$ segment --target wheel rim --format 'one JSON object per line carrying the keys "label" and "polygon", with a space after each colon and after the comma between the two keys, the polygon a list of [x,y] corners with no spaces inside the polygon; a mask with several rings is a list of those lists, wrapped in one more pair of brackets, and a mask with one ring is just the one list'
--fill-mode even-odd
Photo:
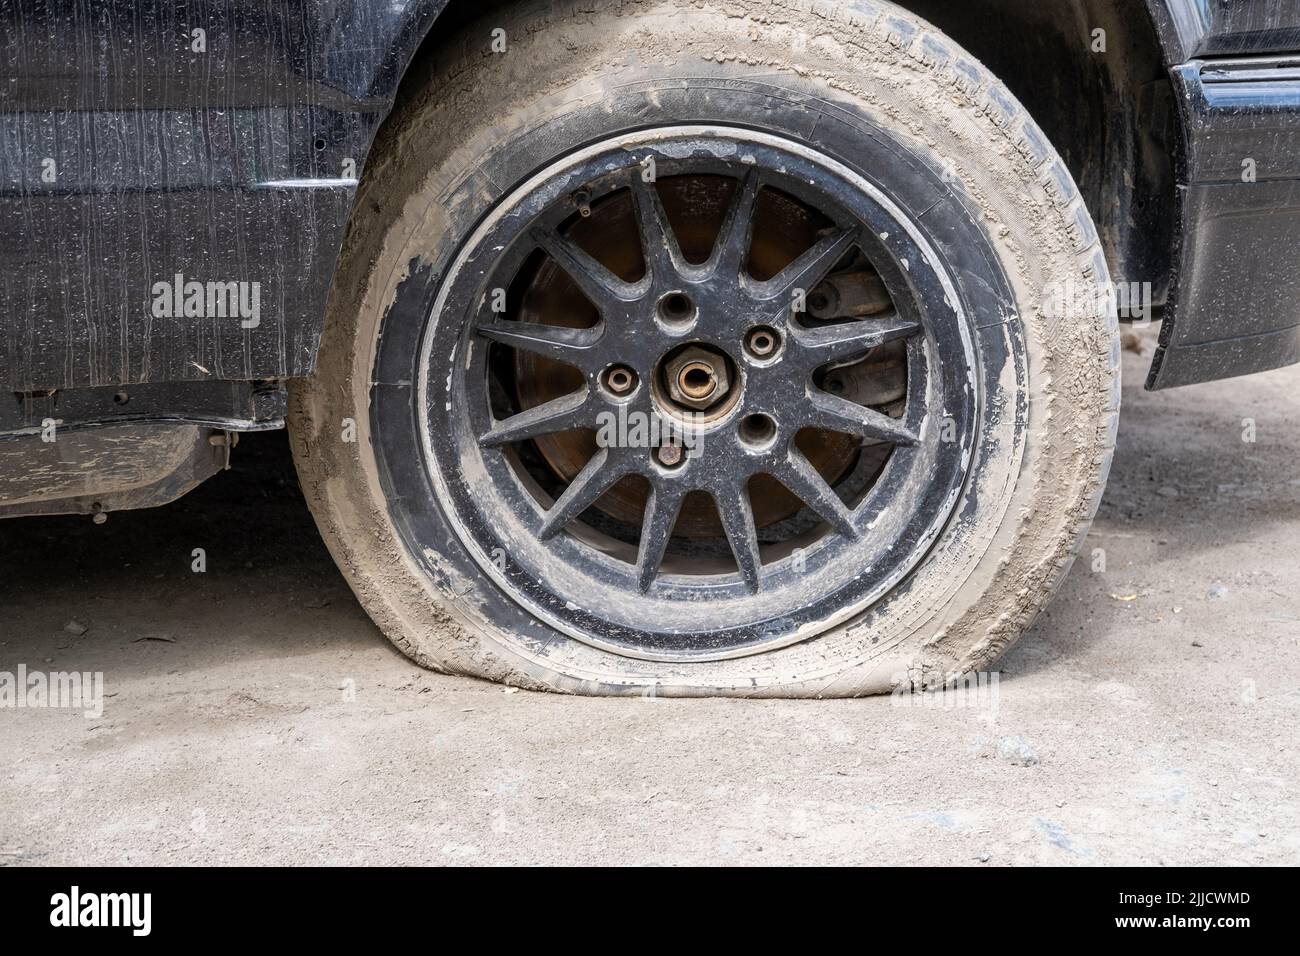
{"label": "wheel rim", "polygon": [[[942,262],[919,229],[867,179],[805,145],[754,131],[722,127],[676,127],[645,131],[591,146],[545,169],[500,202],[466,242],[443,278],[423,341],[418,409],[428,478],[460,541],[506,593],[542,619],[577,639],[630,656],[667,660],[715,659],[753,653],[801,640],[846,620],[886,594],[919,564],[951,516],[964,481],[979,410],[971,329]],[[729,194],[708,257],[686,255],[664,203],[665,186],[695,177],[727,181]],[[798,204],[820,217],[818,235],[788,262],[754,268],[766,201]],[[609,248],[576,242],[577,225],[621,203],[632,207],[642,261],[622,264]],[[527,320],[528,289],[542,269],[559,270],[587,304],[591,319]],[[873,313],[822,321],[815,317],[841,276],[860,276],[864,262],[887,294],[888,306]],[[901,397],[883,406],[861,404],[830,390],[832,373],[852,372],[856,398],[885,353],[895,353],[905,372]],[[755,487],[762,481],[781,489],[803,507],[793,518],[755,518]],[[567,370],[574,389],[541,400],[521,371],[540,363]],[[720,535],[702,543],[677,525],[683,507],[710,500]],[[577,432],[594,449],[580,467],[558,467],[541,444]],[[834,456],[811,461],[808,448],[849,436],[854,443],[852,465],[840,473]],[[640,520],[627,521],[626,496],[616,501],[611,489],[639,486]]]}

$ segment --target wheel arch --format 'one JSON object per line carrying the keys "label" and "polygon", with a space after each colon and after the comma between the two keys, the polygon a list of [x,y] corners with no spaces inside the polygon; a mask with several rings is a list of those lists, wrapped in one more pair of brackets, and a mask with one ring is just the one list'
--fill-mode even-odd
{"label": "wheel arch", "polygon": [[[1168,8],[1180,6],[1175,0],[1151,0],[1140,4],[1117,0],[1068,0],[1047,4],[1032,0],[968,0],[958,5],[945,0],[894,0],[897,6],[928,20],[975,56],[1012,91],[1049,138],[1069,168],[1094,219],[1114,282],[1150,282],[1154,302],[1163,303],[1169,284],[1176,213],[1174,162],[1178,115],[1171,103],[1167,66],[1178,58],[1178,34],[1165,27]],[[424,24],[423,40],[411,48],[393,98],[399,104],[423,83],[423,69],[462,27],[476,21],[490,22],[494,13],[505,14],[529,0],[433,0],[413,7],[413,23]]]}

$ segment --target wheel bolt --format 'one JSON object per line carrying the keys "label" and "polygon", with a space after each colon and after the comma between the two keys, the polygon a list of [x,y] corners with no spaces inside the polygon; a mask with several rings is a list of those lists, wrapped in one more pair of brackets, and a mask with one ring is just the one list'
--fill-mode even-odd
{"label": "wheel bolt", "polygon": [[745,346],[748,352],[756,358],[768,358],[776,353],[780,344],[779,333],[773,328],[766,326],[759,326],[750,330],[746,337]]}
{"label": "wheel bolt", "polygon": [[630,393],[635,387],[637,378],[635,372],[629,367],[622,365],[615,365],[605,372],[604,384],[611,393],[621,396]]}
{"label": "wheel bolt", "polygon": [[674,443],[669,443],[660,446],[657,450],[656,455],[660,463],[667,467],[674,467],[681,463],[683,456],[683,450],[681,445]]}

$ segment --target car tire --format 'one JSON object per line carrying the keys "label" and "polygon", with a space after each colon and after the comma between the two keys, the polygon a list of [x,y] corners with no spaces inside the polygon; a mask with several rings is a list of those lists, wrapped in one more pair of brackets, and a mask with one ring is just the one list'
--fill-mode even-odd
{"label": "car tire", "polygon": [[[289,426],[301,484],[326,542],[364,608],[400,650],[425,667],[533,688],[590,694],[842,697],[937,686],[990,666],[1027,628],[1063,579],[1096,511],[1114,446],[1119,404],[1119,336],[1098,236],[1070,174],[1040,130],[997,78],[934,27],[886,2],[606,2],[522,4],[465,29],[414,69],[367,165],[335,280],[316,375],[292,384]],[[725,477],[769,452],[719,410],[690,493],[711,496],[717,511],[700,510],[724,532],[696,547],[669,536],[651,561],[618,522],[578,506],[580,474],[533,479],[540,445],[482,447],[510,383],[519,384],[537,344],[481,315],[496,288],[509,311],[527,300],[511,283],[547,268],[510,245],[538,235],[573,237],[588,198],[582,183],[615,183],[595,218],[626,198],[642,227],[655,221],[622,157],[673,171],[650,188],[662,206],[668,184],[712,183],[726,194],[715,254],[701,266],[643,244],[643,281],[628,271],[610,308],[656,288],[674,261],[692,282],[727,257],[724,233],[748,207],[754,236],[777,248],[791,228],[743,203],[747,171],[775,185],[763,201],[825,243],[847,231],[855,245],[833,268],[867,262],[887,288],[900,336],[907,398],[861,415],[869,427],[854,433],[851,470],[873,454],[874,484],[831,501],[797,452],[772,453],[777,480],[803,504],[788,542],[755,519],[754,479]],[[830,334],[784,301],[769,313],[792,363],[784,384],[738,342],[715,362],[738,409],[766,394],[778,439],[843,407],[825,396],[827,365],[808,371],[828,339],[862,330],[833,322]],[[664,361],[640,355],[668,325],[660,312],[599,366],[585,367],[585,399],[613,401],[609,362],[626,362],[645,407],[663,407]],[[652,501],[684,492],[663,458],[638,465],[621,447],[601,460],[631,462],[625,481],[643,488],[642,541],[650,541]],[[696,321],[736,309],[730,329],[762,309],[708,280],[697,285]],[[542,348],[614,347],[616,328],[598,302],[600,335],[545,333]],[[739,277],[761,304],[781,285],[799,258],[773,275]],[[569,279],[581,290],[599,270]],[[568,501],[575,514],[549,520]]]}

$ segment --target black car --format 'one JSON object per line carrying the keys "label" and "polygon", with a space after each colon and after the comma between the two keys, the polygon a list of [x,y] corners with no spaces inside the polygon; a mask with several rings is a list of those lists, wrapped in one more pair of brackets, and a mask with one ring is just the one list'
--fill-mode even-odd
{"label": "black car", "polygon": [[0,5],[0,369],[0,516],[113,512],[165,503],[238,460],[240,432],[288,427],[303,489],[327,543],[365,608],[399,648],[426,667],[581,693],[843,696],[943,684],[987,666],[1023,632],[1063,578],[1096,510],[1112,456],[1119,413],[1120,321],[1163,322],[1146,386],[1157,390],[1284,366],[1300,359],[1300,3],[1295,0],[859,0],[555,0],[269,0],[179,4],[164,0],[14,0]]}

